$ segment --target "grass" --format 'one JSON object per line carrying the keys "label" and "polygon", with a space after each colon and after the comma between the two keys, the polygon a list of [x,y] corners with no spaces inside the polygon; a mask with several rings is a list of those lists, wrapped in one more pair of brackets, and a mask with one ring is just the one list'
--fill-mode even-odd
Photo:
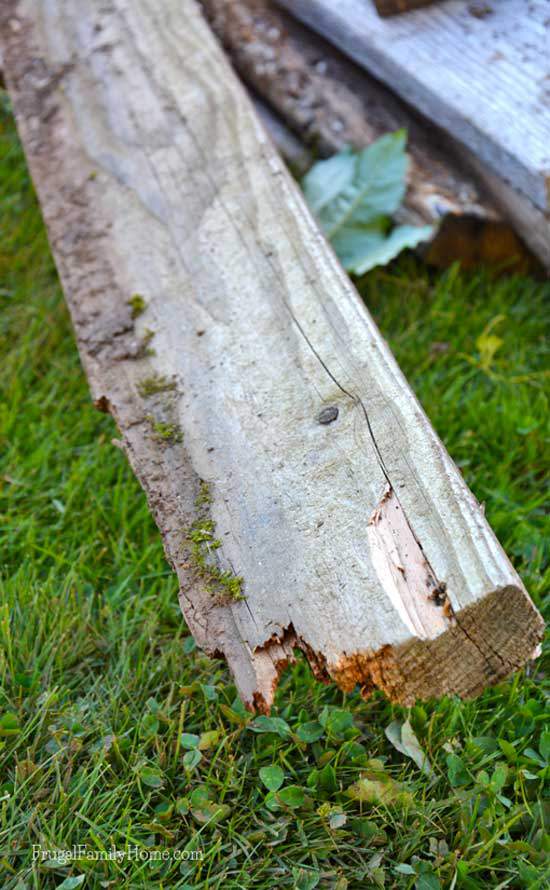
{"label": "grass", "polygon": [[[143,496],[121,452],[109,443],[116,431],[109,417],[93,411],[41,220],[8,109],[4,107],[0,122],[0,270],[2,385],[0,448],[1,599],[0,634],[0,886],[5,890],[82,886],[86,888],[335,888],[535,888],[547,886],[548,802],[543,800],[550,756],[543,662],[469,703],[449,698],[403,710],[376,694],[368,701],[316,684],[302,660],[284,676],[272,720],[245,714],[225,667],[196,651],[178,610],[176,586]],[[543,385],[545,304],[550,286],[525,279],[493,280],[484,273],[463,275],[456,269],[435,276],[407,257],[391,268],[376,271],[360,284],[366,299],[435,425],[539,605],[549,587],[544,550],[549,537],[544,509],[547,401]],[[85,843],[90,851],[139,850],[141,858],[126,860],[32,861],[32,844],[55,850]],[[394,747],[384,732],[390,726],[404,738],[411,725],[432,766],[430,777]],[[142,857],[153,850],[170,851],[171,859],[147,861]]]}

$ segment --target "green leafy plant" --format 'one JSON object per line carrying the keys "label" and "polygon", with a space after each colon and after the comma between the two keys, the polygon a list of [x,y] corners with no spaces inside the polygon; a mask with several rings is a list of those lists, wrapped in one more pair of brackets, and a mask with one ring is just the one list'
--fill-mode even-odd
{"label": "green leafy plant", "polygon": [[406,132],[401,130],[382,137],[364,149],[358,152],[348,148],[328,159],[316,162],[301,181],[305,198],[335,250],[345,269],[359,276],[379,265],[385,265],[406,248],[412,248],[432,236],[433,226],[418,227],[407,225],[392,227],[391,218],[400,206],[406,191],[406,175],[408,162],[406,152]]}

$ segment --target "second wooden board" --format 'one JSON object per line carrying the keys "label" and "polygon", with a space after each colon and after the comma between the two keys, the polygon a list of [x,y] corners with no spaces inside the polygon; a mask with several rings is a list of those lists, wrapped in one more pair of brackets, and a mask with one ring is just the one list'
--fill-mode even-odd
{"label": "second wooden board", "polygon": [[371,4],[362,0],[281,0],[280,4],[327,38],[472,151],[497,173],[527,195],[541,209],[548,210],[550,183],[550,24],[548,0],[498,0],[481,4],[457,0],[389,19],[380,18]]}

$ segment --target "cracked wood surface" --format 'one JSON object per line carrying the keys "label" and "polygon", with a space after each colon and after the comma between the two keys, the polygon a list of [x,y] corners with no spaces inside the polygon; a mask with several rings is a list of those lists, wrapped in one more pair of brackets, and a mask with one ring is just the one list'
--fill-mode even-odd
{"label": "cracked wood surface", "polygon": [[[541,619],[457,470],[443,448],[366,309],[320,233],[193,0],[7,0],[0,10],[6,76],[95,403],[115,416],[130,463],[144,488],[181,586],[181,605],[196,640],[209,653],[226,657],[246,705],[268,710],[281,669],[302,649],[320,680],[334,679],[343,689],[379,687],[398,702],[447,693],[473,695],[534,657],[542,631]],[[243,600],[231,599],[218,580],[222,572],[243,577]]]}

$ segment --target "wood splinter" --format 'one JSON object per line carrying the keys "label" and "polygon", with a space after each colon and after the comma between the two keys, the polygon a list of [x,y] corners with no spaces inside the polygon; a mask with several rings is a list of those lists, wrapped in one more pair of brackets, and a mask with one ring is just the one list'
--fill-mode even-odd
{"label": "wood splinter", "polygon": [[[209,654],[226,657],[246,706],[268,712],[281,670],[302,650],[319,680],[333,679],[344,690],[380,688],[398,703],[445,694],[474,695],[535,657],[542,632],[541,619],[468,489],[431,427],[365,307],[317,227],[193,0],[165,0],[161,16],[155,0],[18,0],[5,0],[0,12],[6,78],[95,401],[113,414],[133,469],[144,488],[181,586],[181,605],[196,640]],[[331,423],[319,423],[320,412],[331,407]],[[131,300],[142,294],[138,313]]]}

